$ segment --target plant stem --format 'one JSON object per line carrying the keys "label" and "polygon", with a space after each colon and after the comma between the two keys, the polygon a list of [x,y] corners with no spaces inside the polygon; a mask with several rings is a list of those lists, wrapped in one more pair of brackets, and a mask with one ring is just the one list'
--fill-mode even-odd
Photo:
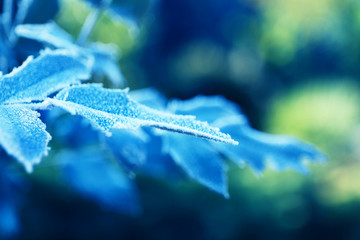
{"label": "plant stem", "polygon": [[101,11],[100,9],[96,8],[92,10],[86,19],[84,24],[78,37],[77,42],[80,46],[83,46],[86,42],[88,40],[89,36],[93,29],[100,15]]}
{"label": "plant stem", "polygon": [[28,11],[30,7],[33,2],[33,0],[24,0],[18,3],[18,10],[15,17],[14,21],[11,27],[11,30],[9,34],[9,41],[13,44],[15,45],[18,39],[18,37],[15,33],[15,27],[23,23],[27,15]]}
{"label": "plant stem", "polygon": [[85,44],[89,37],[95,25],[98,20],[103,9],[105,9],[111,4],[112,0],[103,0],[101,5],[97,8],[93,8],[89,15],[88,15],[82,28],[78,37],[77,42],[80,46],[83,46]]}
{"label": "plant stem", "polygon": [[12,20],[13,4],[13,0],[4,0],[3,5],[3,12],[2,21],[4,30],[7,35],[8,37],[9,35],[11,30]]}

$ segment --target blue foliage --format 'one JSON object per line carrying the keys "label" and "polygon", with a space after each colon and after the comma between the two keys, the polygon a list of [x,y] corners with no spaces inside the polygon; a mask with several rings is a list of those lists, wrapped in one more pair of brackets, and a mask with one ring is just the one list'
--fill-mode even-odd
{"label": "blue foliage", "polygon": [[163,153],[168,153],[176,163],[180,166],[187,172],[189,176],[211,189],[227,197],[229,197],[227,187],[226,170],[227,168],[218,151],[205,141],[202,139],[197,139],[187,136],[181,136],[166,134],[163,147]]}
{"label": "blue foliage", "polygon": [[53,51],[45,50],[35,60],[33,57],[29,57],[19,68],[15,69],[9,74],[5,75],[0,78],[0,90],[1,94],[0,99],[0,103],[6,103],[27,102],[44,100],[48,95],[72,84],[80,83],[81,80],[88,79],[90,76],[87,66],[74,57],[67,51]]}
{"label": "blue foliage", "polygon": [[85,197],[93,199],[101,204],[104,208],[134,215],[139,214],[141,210],[136,190],[134,184],[129,179],[129,178],[113,165],[109,163],[102,152],[98,150],[90,150],[77,152],[66,151],[62,152],[57,158],[58,161],[63,163],[61,171],[65,181],[76,191]]}
{"label": "blue foliage", "polygon": [[45,129],[45,124],[40,121],[38,112],[29,109],[8,105],[0,106],[0,143],[7,152],[17,158],[25,167],[28,172],[32,172],[32,165],[39,163],[42,157],[47,154],[48,148],[48,143],[51,138]]}
{"label": "blue foliage", "polygon": [[[317,149],[309,144],[304,143],[292,137],[272,135],[260,132],[250,127],[246,118],[237,106],[231,102],[220,96],[206,97],[202,95],[187,101],[174,101],[169,104],[172,111],[178,114],[192,114],[202,121],[207,121],[213,125],[219,127],[225,132],[231,135],[240,145],[234,146],[208,142],[221,153],[241,166],[245,163],[249,165],[258,174],[262,172],[267,165],[277,170],[290,169],[296,170],[302,172],[306,172],[305,160],[312,161],[322,161],[326,158]],[[185,141],[190,145],[190,141]]]}
{"label": "blue foliage", "polygon": [[142,19],[146,14],[147,11],[155,4],[156,0],[150,0],[142,1],[142,4],[133,4],[137,2],[133,0],[85,0],[89,3],[98,9],[102,9],[118,21],[126,25],[130,31],[136,32]]}
{"label": "blue foliage", "polygon": [[147,156],[146,147],[150,139],[148,135],[141,129],[134,130],[113,130],[111,133],[111,137],[107,137],[103,140],[107,146],[116,159],[120,161],[124,167],[129,171],[133,172],[137,167],[142,165],[146,162]]}
{"label": "blue foliage", "polygon": [[[158,132],[157,134],[161,140],[150,142],[151,148],[161,148],[161,152],[158,152],[157,161],[162,163],[166,166],[169,158],[182,168],[183,168],[188,175],[209,188],[228,197],[226,179],[226,166],[221,156],[222,155],[237,163],[241,167],[247,164],[253,169],[256,174],[260,174],[267,166],[277,170],[292,169],[303,173],[307,173],[306,161],[321,161],[325,160],[324,156],[313,146],[302,142],[293,137],[272,135],[260,132],[250,127],[246,118],[238,107],[233,103],[220,96],[199,96],[192,99],[184,101],[176,100],[170,101],[167,107],[169,111],[179,114],[194,115],[197,119],[208,122],[212,125],[218,127],[223,131],[230,134],[240,144],[236,146],[217,142],[211,142],[187,136],[170,134],[162,132]],[[166,103],[163,96],[153,89],[136,90],[132,95],[136,100],[144,104],[148,104],[161,109],[166,108]],[[168,175],[175,170],[170,168],[164,168],[162,176],[166,170]],[[142,167],[151,172],[152,167],[146,166],[140,166]]]}
{"label": "blue foliage", "polygon": [[230,135],[221,133],[218,129],[210,126],[205,122],[196,121],[194,116],[190,116],[174,115],[158,111],[139,104],[128,97],[127,90],[105,89],[97,84],[88,84],[64,89],[56,95],[55,99],[50,99],[51,103],[68,111],[73,114],[77,114],[89,119],[92,124],[106,133],[111,129],[135,129],[141,126],[150,126],[171,131],[189,134],[217,141],[234,144],[238,143],[231,139]]}
{"label": "blue foliage", "polygon": [[[242,166],[246,162],[258,175],[268,166],[280,170],[289,168],[302,172],[307,172],[303,160],[315,161],[324,160],[324,156],[312,146],[291,137],[266,134],[251,128],[246,118],[236,104],[231,102],[220,96],[207,97],[201,96],[185,101],[175,100],[169,101],[153,88],[134,91],[103,88],[101,84],[84,84],[83,81],[100,76],[106,76],[117,86],[125,85],[125,80],[118,67],[119,51],[114,45],[87,42],[87,37],[92,27],[85,24],[83,38],[77,41],[53,22],[42,24],[25,24],[28,11],[37,0],[17,1],[16,9],[13,1],[4,1],[0,22],[0,69],[5,75],[0,74],[0,144],[7,154],[15,158],[30,172],[48,152],[51,135],[46,130],[54,128],[53,135],[67,143],[66,147],[77,149],[62,151],[56,158],[64,179],[74,191],[101,204],[105,208],[137,215],[141,210],[135,186],[123,172],[125,170],[132,174],[146,174],[158,177],[174,178],[186,175],[214,191],[228,197],[225,157]],[[12,235],[19,228],[16,206],[11,200],[10,182],[2,155],[0,163],[0,237]],[[35,56],[29,56],[23,64],[7,74],[8,70],[23,60],[14,53],[18,51],[17,37],[22,37],[40,42],[49,47]],[[131,8],[129,2],[93,1],[94,11],[107,10],[121,16],[128,16],[125,12]],[[63,111],[82,116],[70,118]],[[84,125],[84,121],[91,124],[95,131]],[[40,111],[46,111],[40,120]],[[89,135],[78,133],[87,130]]]}
{"label": "blue foliage", "polygon": [[116,86],[124,86],[126,81],[119,68],[117,63],[120,57],[118,48],[115,45],[99,43],[99,42],[87,44],[85,47],[77,45],[71,35],[70,35],[53,22],[51,22],[44,24],[26,24],[17,26],[15,30],[18,36],[29,39],[36,40],[54,48],[66,49],[72,52],[74,52],[81,56],[90,56],[94,61],[91,67],[94,74],[101,76],[105,76]]}

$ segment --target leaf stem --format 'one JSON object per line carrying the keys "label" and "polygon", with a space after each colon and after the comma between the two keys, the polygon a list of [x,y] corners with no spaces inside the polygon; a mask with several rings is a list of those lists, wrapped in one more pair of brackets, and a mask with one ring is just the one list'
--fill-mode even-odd
{"label": "leaf stem", "polygon": [[84,24],[78,37],[77,42],[80,46],[83,46],[86,42],[88,40],[89,36],[93,29],[96,23],[99,18],[101,11],[100,9],[96,8],[92,10],[86,19]]}
{"label": "leaf stem", "polygon": [[9,35],[11,30],[12,20],[13,4],[13,0],[4,0],[3,5],[3,12],[2,21],[4,30],[7,35],[8,37]]}
{"label": "leaf stem", "polygon": [[97,8],[93,8],[89,15],[88,15],[82,28],[78,37],[77,42],[80,46],[83,46],[85,44],[89,37],[95,25],[98,20],[103,9],[107,8],[110,4],[111,4],[112,0],[103,0],[101,5],[98,7]]}

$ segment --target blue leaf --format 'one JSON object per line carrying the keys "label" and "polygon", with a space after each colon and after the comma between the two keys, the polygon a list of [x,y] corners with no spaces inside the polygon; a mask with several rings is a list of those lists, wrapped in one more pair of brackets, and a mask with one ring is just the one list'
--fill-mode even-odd
{"label": "blue leaf", "polygon": [[291,169],[304,173],[308,170],[304,164],[304,160],[315,161],[322,161],[326,158],[313,146],[291,137],[273,135],[260,132],[251,128],[248,123],[245,117],[237,106],[233,103],[220,96],[204,97],[206,96],[200,96],[186,101],[181,101],[177,100],[170,103],[170,108],[174,113],[181,114],[192,114],[204,121],[208,121],[230,135],[240,143],[236,146],[227,145],[219,143],[211,143],[214,148],[235,162],[240,166],[247,164],[258,174],[263,171],[266,166],[270,166],[278,170]]}
{"label": "blue leaf", "polygon": [[167,98],[162,94],[155,89],[153,88],[143,88],[145,89],[133,90],[129,92],[129,96],[136,101],[148,107],[158,110],[162,110],[166,109],[167,105]]}
{"label": "blue leaf", "polygon": [[149,140],[149,136],[140,128],[135,130],[113,130],[111,136],[112,137],[105,137],[104,141],[116,159],[119,160],[126,169],[132,172],[136,170],[139,166],[144,164],[146,160],[147,156],[146,145]]}
{"label": "blue leaf", "polygon": [[83,50],[88,52],[94,57],[95,61],[93,67],[93,72],[101,76],[105,76],[116,86],[124,86],[126,82],[125,78],[120,70],[118,63],[119,58],[118,54],[120,50],[115,45],[107,44],[97,42],[95,43],[91,43]]}
{"label": "blue leaf", "polygon": [[15,69],[10,73],[1,77],[0,78],[0,103],[27,102],[44,100],[48,95],[72,84],[79,83],[81,79],[85,79],[89,78],[89,73],[87,67],[69,54],[67,51],[47,51],[42,52],[40,56],[34,59],[30,56],[19,68]]}
{"label": "blue leaf", "polygon": [[92,71],[96,74],[101,76],[105,76],[116,86],[124,86],[126,81],[118,65],[119,56],[118,54],[120,50],[114,44],[91,43],[84,47],[82,47],[76,44],[71,36],[53,22],[50,22],[46,24],[26,24],[17,26],[16,31],[17,35],[26,38],[38,41],[56,48],[62,48],[67,49],[74,53],[84,56],[92,56],[94,60],[92,67]]}
{"label": "blue leaf", "polygon": [[66,112],[59,108],[55,108],[48,112],[47,118],[45,120],[47,123],[47,127],[51,133],[55,145],[60,146],[66,148],[81,148],[85,146],[92,145],[99,145],[99,133],[92,128],[90,123],[85,119],[78,116],[69,116]]}
{"label": "blue leaf", "polygon": [[127,90],[123,90],[105,89],[98,85],[92,84],[70,87],[63,90],[56,95],[55,99],[49,99],[54,105],[62,108],[73,114],[78,114],[90,120],[94,126],[108,133],[110,129],[135,129],[141,126],[150,126],[158,128],[197,136],[209,139],[228,143],[237,144],[229,135],[221,133],[219,129],[211,127],[207,123],[198,121],[192,116],[175,115],[166,113],[151,109],[135,102],[128,97]]}
{"label": "blue leaf", "polygon": [[186,101],[176,100],[172,100],[169,104],[169,110],[175,113],[180,114],[188,114],[195,115],[198,119],[202,121],[206,121],[212,124],[220,120],[222,122],[229,117],[234,118],[234,117],[238,118],[237,123],[247,125],[248,121],[241,111],[239,107],[234,103],[219,95],[215,96],[202,96],[200,95]]}
{"label": "blue leaf", "polygon": [[73,37],[53,22],[51,22],[44,24],[26,24],[20,25],[15,28],[15,31],[18,36],[26,38],[35,40],[40,42],[45,43],[57,48],[63,48],[74,51],[78,51],[79,47],[75,45]]}
{"label": "blue leaf", "polygon": [[213,145],[228,157],[238,163],[245,162],[250,165],[255,172],[259,174],[267,166],[271,167],[276,170],[292,169],[303,173],[307,173],[306,161],[323,161],[327,158],[312,145],[303,142],[293,137],[267,134],[253,129],[246,126],[240,126],[236,124],[230,125],[230,124],[222,128],[222,130],[231,134],[239,143],[239,145],[235,147],[219,144]]}
{"label": "blue leaf", "polygon": [[48,149],[47,145],[51,138],[49,134],[45,130],[45,124],[43,124],[39,118],[39,113],[31,110],[9,105],[0,106],[0,143],[6,151],[9,154],[17,158],[24,166],[27,171],[31,173],[33,165],[39,163],[42,157],[47,154]]}
{"label": "blue leaf", "polygon": [[85,197],[97,202],[102,206],[107,209],[134,215],[139,214],[141,210],[139,204],[136,188],[127,176],[123,175],[119,169],[110,164],[104,156],[103,152],[96,150],[84,150],[75,152],[67,151],[63,152],[57,157],[57,161],[64,163],[62,171],[65,179],[73,189]]}
{"label": "blue leaf", "polygon": [[146,153],[146,159],[144,163],[139,167],[138,172],[146,175],[150,175],[154,177],[166,179],[176,179],[183,178],[184,175],[180,168],[176,164],[169,154],[163,151],[163,140],[162,136],[159,136],[153,133],[152,129],[145,129],[150,139],[147,143],[145,149]]}
{"label": "blue leaf", "polygon": [[166,134],[164,137],[164,145],[163,151],[171,156],[177,164],[183,168],[188,174],[188,175],[196,180],[200,183],[228,198],[229,196],[227,188],[226,171],[227,168],[217,150],[212,147],[209,143],[203,139],[199,139],[184,135],[178,135]]}

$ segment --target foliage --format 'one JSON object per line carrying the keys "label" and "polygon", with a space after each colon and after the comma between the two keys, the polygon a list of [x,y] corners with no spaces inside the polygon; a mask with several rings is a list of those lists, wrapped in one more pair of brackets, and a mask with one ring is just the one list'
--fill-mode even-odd
{"label": "foliage", "polygon": [[[106,10],[117,21],[122,21],[130,28],[138,26],[140,21],[135,14],[128,14],[131,9],[114,1],[89,1],[93,7],[76,40],[53,22],[30,24],[22,24],[26,19],[28,9],[37,1],[22,0],[16,1],[6,0],[2,2],[0,42],[0,69],[4,72],[0,79],[0,144],[6,153],[1,159],[1,180],[0,191],[4,193],[0,203],[0,228],[5,235],[12,235],[18,228],[16,213],[16,201],[11,200],[16,191],[11,186],[12,175],[7,173],[11,166],[11,158],[16,158],[29,173],[48,153],[51,136],[46,127],[57,121],[67,112],[73,115],[78,115],[95,130],[87,130],[92,134],[87,140],[94,139],[95,144],[80,143],[77,149],[58,149],[57,156],[50,160],[58,164],[61,178],[80,194],[97,202],[106,208],[130,214],[138,214],[140,210],[136,188],[130,178],[125,174],[147,174],[159,177],[186,174],[200,183],[225,197],[229,197],[226,174],[227,167],[226,158],[241,166],[247,164],[259,175],[267,166],[278,170],[291,169],[306,173],[305,161],[324,161],[324,156],[317,149],[292,137],[270,135],[253,129],[237,105],[221,96],[199,96],[189,100],[168,100],[153,88],[134,91],[104,88],[102,84],[83,82],[105,78],[109,79],[113,86],[125,86],[126,82],[117,65],[119,58],[118,50],[114,45],[88,41],[89,36],[101,12]],[[63,137],[85,134],[78,129],[69,126],[79,124],[79,118],[74,117],[58,129]],[[22,39],[27,39],[29,45],[24,49]],[[39,42],[45,47],[39,52]],[[19,66],[25,56],[26,60]]]}

